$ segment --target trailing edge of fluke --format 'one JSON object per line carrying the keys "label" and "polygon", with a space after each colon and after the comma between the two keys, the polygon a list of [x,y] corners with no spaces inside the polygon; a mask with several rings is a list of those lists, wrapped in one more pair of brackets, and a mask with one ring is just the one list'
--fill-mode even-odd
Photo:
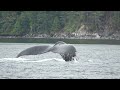
{"label": "trailing edge of fluke", "polygon": [[24,50],[17,55],[17,57],[23,56],[26,55],[34,55],[46,53],[48,52],[59,53],[65,61],[70,61],[74,60],[74,58],[76,55],[76,50],[74,46],[69,44],[66,44],[66,43],[62,41],[57,41],[59,42],[56,42],[54,46],[44,45],[31,47]]}

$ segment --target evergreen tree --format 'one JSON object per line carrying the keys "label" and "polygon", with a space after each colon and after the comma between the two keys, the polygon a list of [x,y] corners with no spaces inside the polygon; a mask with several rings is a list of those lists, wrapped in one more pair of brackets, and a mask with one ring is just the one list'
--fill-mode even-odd
{"label": "evergreen tree", "polygon": [[59,31],[72,33],[73,32],[78,31],[81,26],[82,25],[86,25],[84,26],[88,27],[88,32],[94,33],[95,32],[104,34],[104,32],[106,36],[112,35],[113,33],[118,32],[120,31],[120,24],[119,26],[120,20],[120,11],[0,11],[0,35],[20,35],[22,36],[28,34],[39,34],[44,33],[49,34],[53,33],[52,34],[59,32]]}

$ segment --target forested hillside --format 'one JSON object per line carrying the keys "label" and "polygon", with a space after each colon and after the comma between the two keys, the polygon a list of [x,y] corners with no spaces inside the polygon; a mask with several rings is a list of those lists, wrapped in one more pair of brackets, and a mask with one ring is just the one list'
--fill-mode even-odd
{"label": "forested hillside", "polygon": [[65,35],[73,37],[82,37],[86,35],[92,35],[96,37],[97,34],[98,38],[104,37],[119,38],[120,34],[120,12],[118,11],[0,11],[0,36],[33,36],[48,35],[51,37],[56,37],[61,35],[61,33],[64,37]]}

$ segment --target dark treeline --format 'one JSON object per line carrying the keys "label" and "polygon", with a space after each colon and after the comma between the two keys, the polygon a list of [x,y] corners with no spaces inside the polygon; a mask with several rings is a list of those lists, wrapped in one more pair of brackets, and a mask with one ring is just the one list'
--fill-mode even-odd
{"label": "dark treeline", "polygon": [[3,36],[21,36],[35,34],[48,34],[52,36],[53,35],[56,33],[62,33],[66,32],[67,33],[71,33],[79,31],[84,24],[84,30],[88,32],[89,33],[97,33],[102,36],[109,36],[119,32],[120,30],[120,12],[118,11],[0,11],[0,35]]}

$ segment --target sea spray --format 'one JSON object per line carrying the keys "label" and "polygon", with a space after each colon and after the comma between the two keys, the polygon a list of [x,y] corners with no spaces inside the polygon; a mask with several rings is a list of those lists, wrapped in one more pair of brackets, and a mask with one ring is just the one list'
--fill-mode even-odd
{"label": "sea spray", "polygon": [[2,58],[1,57],[0,62],[11,61],[24,62],[42,62],[51,61],[55,61],[66,62],[62,59],[52,58],[48,59],[36,60],[29,59],[23,58]]}

